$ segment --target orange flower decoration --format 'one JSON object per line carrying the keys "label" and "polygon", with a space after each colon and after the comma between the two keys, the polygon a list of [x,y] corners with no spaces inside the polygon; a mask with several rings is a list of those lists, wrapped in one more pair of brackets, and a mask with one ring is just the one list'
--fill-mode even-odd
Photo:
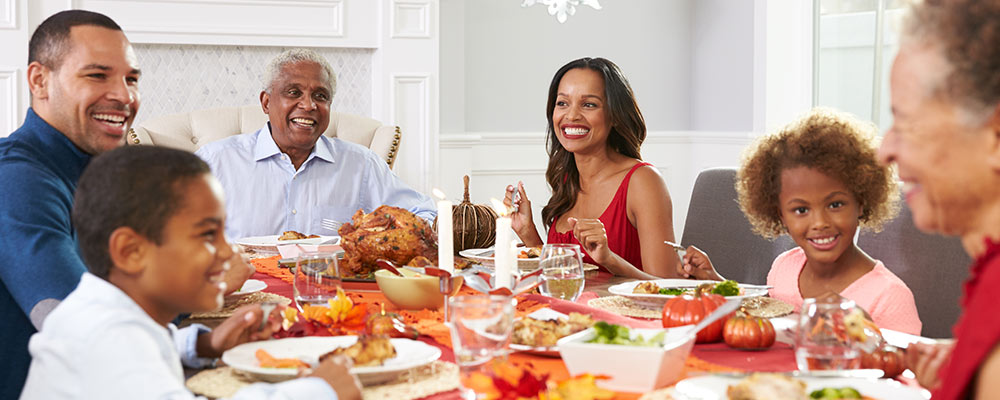
{"label": "orange flower decoration", "polygon": [[615,392],[596,387],[596,379],[608,379],[608,377],[585,374],[574,377],[561,382],[548,381],[548,374],[537,377],[530,372],[508,364],[494,362],[490,369],[490,373],[475,372],[462,381],[463,385],[490,400],[596,400],[614,399]]}
{"label": "orange flower decoration", "polygon": [[365,318],[367,311],[366,305],[362,304],[355,305],[342,289],[338,288],[337,296],[328,301],[329,307],[308,305],[303,305],[303,315],[308,320],[322,325],[327,327],[331,334],[340,334],[346,332],[354,332],[363,330],[365,326]]}

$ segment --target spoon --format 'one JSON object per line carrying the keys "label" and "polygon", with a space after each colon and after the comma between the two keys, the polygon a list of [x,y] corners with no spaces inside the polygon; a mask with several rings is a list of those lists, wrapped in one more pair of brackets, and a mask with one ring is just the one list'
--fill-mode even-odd
{"label": "spoon", "polygon": [[395,266],[393,262],[388,260],[381,259],[376,260],[376,264],[382,268],[387,270],[398,276],[405,277]]}
{"label": "spoon", "polygon": [[739,306],[741,302],[740,300],[730,300],[720,306],[694,326],[692,330],[688,334],[693,338],[698,332],[717,320],[735,311]]}

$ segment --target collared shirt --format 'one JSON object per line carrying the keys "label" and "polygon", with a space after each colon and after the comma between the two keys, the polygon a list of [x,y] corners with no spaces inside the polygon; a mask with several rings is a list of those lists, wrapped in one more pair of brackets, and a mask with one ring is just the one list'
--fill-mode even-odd
{"label": "collared shirt", "polygon": [[78,246],[71,220],[71,212],[76,183],[91,157],[78,148],[63,134],[40,118],[33,110],[29,109],[22,126],[6,138],[0,138],[0,244],[0,319],[0,360],[4,361],[0,373],[0,399],[16,399],[24,382],[30,361],[28,340],[51,308],[72,291],[87,268],[78,254]]}
{"label": "collared shirt", "polygon": [[[50,314],[42,330],[31,338],[29,347],[33,358],[21,400],[100,399],[192,399],[197,398],[185,388],[181,354],[186,365],[204,363],[194,357],[197,333],[204,327],[192,326],[179,330],[171,324],[166,327],[157,323],[124,292],[112,284],[86,272],[77,288]],[[234,399],[337,399],[334,390],[320,378],[304,378],[273,385],[255,384],[238,391]]]}
{"label": "collared shirt", "polygon": [[305,162],[296,171],[288,155],[281,152],[271,136],[269,124],[256,132],[234,136],[207,144],[195,153],[207,162],[225,190],[227,214],[226,232],[229,237],[235,239],[252,236],[273,235],[292,230],[307,234],[332,235],[337,234],[321,227],[321,219],[330,219],[340,222],[349,222],[359,208],[368,214],[380,205],[389,205],[406,209],[427,220],[432,220],[436,215],[436,206],[430,198],[406,186],[375,153],[362,146],[335,138],[321,136]]}

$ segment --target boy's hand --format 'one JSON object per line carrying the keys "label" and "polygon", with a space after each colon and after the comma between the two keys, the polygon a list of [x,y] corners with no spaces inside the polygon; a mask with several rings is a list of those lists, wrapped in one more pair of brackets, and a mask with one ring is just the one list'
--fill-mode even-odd
{"label": "boy's hand", "polygon": [[686,250],[686,252],[679,265],[678,273],[685,278],[690,278],[702,280],[715,280],[720,281],[725,279],[718,274],[707,255],[702,251],[694,246],[689,246]]}
{"label": "boy's hand", "polygon": [[249,260],[249,256],[240,251],[239,247],[232,244],[233,255],[229,260],[230,267],[226,272],[223,278],[227,285],[224,295],[228,295],[237,291],[242,287],[244,282],[256,271]]}
{"label": "boy's hand", "polygon": [[357,400],[361,399],[361,386],[356,376],[352,375],[349,371],[353,363],[349,358],[342,356],[334,356],[325,360],[316,367],[309,376],[320,378],[327,382],[336,393],[339,400]]}
{"label": "boy's hand", "polygon": [[280,311],[277,309],[271,312],[263,329],[260,329],[262,316],[262,311],[259,305],[249,305],[237,309],[232,316],[223,321],[220,325],[209,333],[199,336],[197,345],[198,357],[218,357],[227,350],[240,344],[267,339],[280,328]]}

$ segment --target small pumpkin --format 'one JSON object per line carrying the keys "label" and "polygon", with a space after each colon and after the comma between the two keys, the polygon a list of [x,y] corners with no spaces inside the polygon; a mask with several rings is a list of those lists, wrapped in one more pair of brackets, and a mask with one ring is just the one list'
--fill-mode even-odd
{"label": "small pumpkin", "polygon": [[886,344],[871,353],[862,353],[861,364],[861,368],[880,369],[884,372],[884,378],[892,378],[897,376],[903,372],[906,368],[904,353],[899,348]]}
{"label": "small pumpkin", "polygon": [[[495,242],[495,226],[498,216],[491,206],[471,203],[469,192],[469,175],[463,177],[464,185],[464,197],[461,203],[453,207],[453,226],[454,250],[456,254],[460,251],[472,248],[487,248],[493,246]],[[435,232],[437,229],[437,221],[435,218],[434,225]]]}
{"label": "small pumpkin", "polygon": [[[726,302],[723,296],[710,293],[710,289],[704,290],[700,286],[695,292],[695,296],[687,295],[672,298],[665,303],[662,313],[662,326],[666,328],[696,324],[717,308]],[[723,337],[723,328],[727,318],[724,317],[706,327],[696,334],[696,343],[711,343],[721,341]]]}
{"label": "small pumpkin", "polygon": [[764,349],[770,347],[774,344],[776,337],[776,333],[772,324],[768,319],[749,315],[741,310],[734,316],[728,319],[724,325],[723,336],[725,343],[732,347],[740,349]]}

